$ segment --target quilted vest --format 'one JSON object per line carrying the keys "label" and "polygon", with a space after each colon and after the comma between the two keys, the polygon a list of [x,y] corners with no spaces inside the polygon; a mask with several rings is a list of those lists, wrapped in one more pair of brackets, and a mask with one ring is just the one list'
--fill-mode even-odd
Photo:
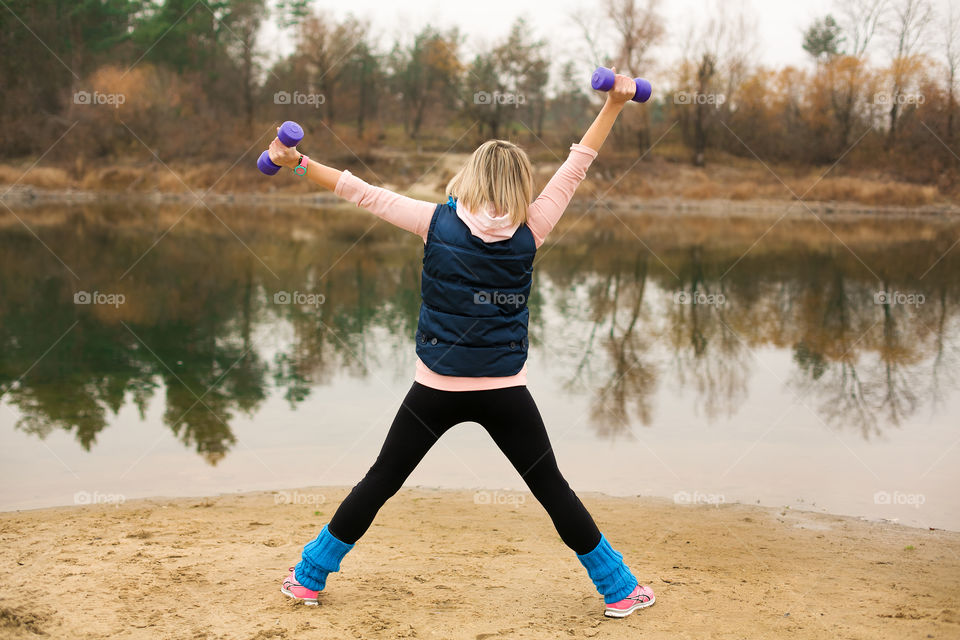
{"label": "quilted vest", "polygon": [[531,287],[531,278],[536,246],[532,233],[526,224],[521,225],[510,239],[488,243],[472,235],[469,228],[456,214],[456,200],[450,198],[447,203],[438,204],[430,224],[424,251],[421,285],[422,298],[416,335],[416,351],[422,362],[433,371],[441,375],[475,377],[502,377],[518,374],[526,360],[528,348],[527,330],[529,314],[527,303]]}

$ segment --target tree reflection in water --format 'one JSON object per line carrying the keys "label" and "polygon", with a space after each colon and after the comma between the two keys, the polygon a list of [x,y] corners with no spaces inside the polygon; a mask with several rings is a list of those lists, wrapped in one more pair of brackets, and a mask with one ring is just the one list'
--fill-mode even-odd
{"label": "tree reflection in water", "polygon": [[[163,423],[186,445],[215,465],[237,442],[229,426],[238,414],[254,417],[275,388],[294,409],[318,386],[336,384],[336,375],[370,379],[387,371],[407,375],[412,365],[412,337],[418,316],[420,240],[354,210],[217,210],[243,243],[216,221],[198,216],[173,225],[180,213],[172,209],[105,206],[20,211],[42,238],[43,245],[11,216],[0,218],[0,397],[18,413],[16,428],[43,438],[58,428],[72,433],[87,451],[110,421],[128,402],[143,415],[159,389],[164,393]],[[940,221],[837,220],[826,230],[818,223],[721,220],[695,217],[637,216],[623,223],[605,218],[585,223],[562,222],[552,243],[541,250],[530,300],[532,360],[546,359],[569,391],[589,397],[589,419],[599,437],[617,437],[633,423],[653,424],[660,398],[677,403],[688,392],[703,420],[733,416],[748,398],[751,374],[766,372],[758,350],[774,349],[790,355],[793,365],[784,385],[833,429],[856,429],[866,438],[901,424],[922,409],[937,412],[957,389],[957,308],[960,259],[949,249],[958,237],[957,227]],[[75,291],[123,293],[126,302],[120,306],[74,304]],[[275,297],[280,291],[320,296],[323,304],[280,304]]]}

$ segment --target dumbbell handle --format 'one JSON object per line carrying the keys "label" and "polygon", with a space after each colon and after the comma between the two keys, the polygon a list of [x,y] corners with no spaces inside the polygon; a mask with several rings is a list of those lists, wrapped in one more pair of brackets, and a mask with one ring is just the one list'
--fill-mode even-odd
{"label": "dumbbell handle", "polygon": [[[304,132],[300,125],[292,121],[285,121],[281,126],[277,135],[281,143],[288,147],[296,147],[304,137]],[[270,160],[269,151],[265,150],[258,159],[257,164],[260,171],[267,175],[274,175],[282,168]]]}
{"label": "dumbbell handle", "polygon": [[[600,66],[593,73],[591,80],[591,85],[593,89],[606,92],[613,88],[615,80],[615,74],[611,69]],[[636,90],[635,94],[632,98],[633,101],[640,103],[646,102],[650,98],[652,90],[650,82],[642,78],[635,78]]]}

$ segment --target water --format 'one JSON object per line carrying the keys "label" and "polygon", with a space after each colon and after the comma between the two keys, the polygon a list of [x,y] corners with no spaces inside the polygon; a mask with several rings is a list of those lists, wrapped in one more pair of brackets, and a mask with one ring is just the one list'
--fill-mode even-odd
{"label": "water", "polygon": [[[662,215],[585,217],[571,210],[539,254],[531,303],[529,385],[546,421],[561,468],[575,490],[664,497],[682,503],[741,502],[896,520],[905,524],[959,529],[960,392],[957,379],[960,231],[954,223],[920,219],[778,220],[780,214],[736,219]],[[14,509],[172,495],[354,484],[374,459],[398,404],[412,381],[421,241],[356,209],[154,207],[103,203],[81,207],[35,208],[0,218],[0,509]],[[411,485],[519,490],[525,485],[477,424],[463,424],[445,435],[407,482]],[[301,304],[285,304],[284,292],[297,296]]]}

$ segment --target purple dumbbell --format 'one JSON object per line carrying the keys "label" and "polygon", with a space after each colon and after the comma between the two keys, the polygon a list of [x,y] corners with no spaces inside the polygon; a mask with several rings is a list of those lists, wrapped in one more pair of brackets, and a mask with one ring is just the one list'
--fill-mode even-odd
{"label": "purple dumbbell", "polygon": [[[281,126],[277,135],[281,143],[288,147],[296,147],[304,137],[304,132],[300,125],[292,121],[285,121]],[[257,164],[260,171],[267,175],[274,175],[282,168],[270,160],[269,156],[269,152],[265,150],[258,159]]]}
{"label": "purple dumbbell", "polygon": [[[600,66],[596,69],[591,78],[591,84],[593,89],[606,92],[613,88],[615,80],[615,74],[611,69]],[[636,87],[636,91],[632,100],[639,103],[645,102],[651,97],[652,89],[650,82],[642,78],[635,78]]]}

